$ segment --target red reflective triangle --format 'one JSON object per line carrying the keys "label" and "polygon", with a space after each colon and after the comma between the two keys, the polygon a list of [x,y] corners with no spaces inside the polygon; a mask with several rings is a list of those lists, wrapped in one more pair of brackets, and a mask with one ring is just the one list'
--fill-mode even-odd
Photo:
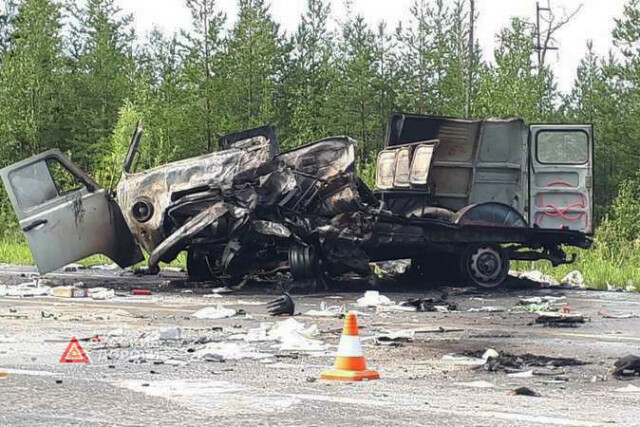
{"label": "red reflective triangle", "polygon": [[80,344],[75,336],[74,336],[67,347],[60,360],[60,363],[89,363],[89,360],[86,355]]}

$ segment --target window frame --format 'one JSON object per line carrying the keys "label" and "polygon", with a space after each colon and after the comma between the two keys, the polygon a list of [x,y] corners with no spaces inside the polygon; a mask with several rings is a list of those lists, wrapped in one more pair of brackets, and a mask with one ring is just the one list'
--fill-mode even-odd
{"label": "window frame", "polygon": [[[538,163],[542,165],[554,165],[577,166],[583,166],[589,164],[591,156],[591,146],[588,132],[582,129],[540,129],[535,136],[535,156]],[[585,137],[585,143],[587,148],[585,160],[581,162],[553,161],[555,162],[542,161],[540,157],[540,135],[545,133],[582,133]]]}

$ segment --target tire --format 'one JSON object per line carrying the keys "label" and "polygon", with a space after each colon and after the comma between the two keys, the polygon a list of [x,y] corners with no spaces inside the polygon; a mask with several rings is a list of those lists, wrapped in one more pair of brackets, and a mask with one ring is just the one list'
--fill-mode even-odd
{"label": "tire", "polygon": [[492,289],[501,286],[505,281],[508,275],[510,262],[507,253],[500,245],[494,244],[485,244],[481,243],[472,245],[465,250],[461,258],[461,272],[465,280],[469,283],[483,289]]}
{"label": "tire", "polygon": [[210,281],[214,279],[214,276],[210,268],[206,253],[192,250],[188,250],[187,255],[187,270],[189,281],[198,282]]}

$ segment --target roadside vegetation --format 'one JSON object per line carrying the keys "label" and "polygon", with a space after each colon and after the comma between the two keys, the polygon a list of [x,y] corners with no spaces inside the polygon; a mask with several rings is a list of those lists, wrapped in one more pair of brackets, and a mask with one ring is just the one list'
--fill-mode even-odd
{"label": "roadside vegetation", "polygon": [[583,274],[586,284],[590,287],[602,289],[622,289],[632,291],[640,291],[640,175],[638,172],[634,177],[621,183],[619,193],[612,203],[611,207],[600,223],[595,234],[595,245],[589,250],[576,250],[577,261],[573,264],[552,268],[548,262],[526,263],[518,263],[517,268],[538,269],[559,280],[572,270],[578,270]]}
{"label": "roadside vegetation", "polygon": [[[544,57],[535,55],[536,30],[530,17],[514,17],[506,28],[496,29],[497,44],[491,62],[483,61],[482,46],[476,41],[470,50],[468,0],[415,0],[406,21],[372,26],[353,10],[340,18],[332,14],[327,0],[307,0],[307,8],[295,33],[286,34],[272,17],[267,0],[238,0],[238,16],[227,16],[215,0],[184,0],[192,15],[191,25],[176,33],[135,34],[131,17],[118,9],[114,0],[59,1],[49,0],[6,0],[0,14],[0,168],[50,148],[58,148],[107,188],[114,188],[135,122],[142,121],[145,130],[138,170],[215,150],[219,135],[268,123],[276,125],[281,145],[286,149],[331,135],[346,134],[358,140],[359,171],[367,182],[373,183],[375,158],[387,132],[387,119],[393,112],[401,111],[463,117],[522,117],[529,122],[590,122],[595,124],[595,169],[593,185],[596,199],[596,245],[592,251],[581,251],[576,264],[551,270],[543,262],[533,265],[558,277],[575,268],[583,272],[588,283],[598,287],[640,284],[640,212],[637,170],[640,159],[640,0],[628,0],[623,15],[616,19],[610,42],[612,55],[598,57],[588,42],[571,91],[563,94],[557,90],[556,79]],[[0,190],[0,263],[32,263],[31,257],[4,192]],[[476,13],[492,14],[490,2]],[[83,263],[101,263],[105,260],[93,258]],[[554,7],[558,24],[561,13]]]}

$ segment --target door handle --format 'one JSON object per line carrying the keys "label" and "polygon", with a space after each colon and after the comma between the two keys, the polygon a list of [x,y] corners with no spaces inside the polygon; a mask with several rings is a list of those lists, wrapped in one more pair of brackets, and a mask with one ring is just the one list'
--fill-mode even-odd
{"label": "door handle", "polygon": [[37,220],[32,223],[28,225],[23,228],[22,229],[23,232],[27,232],[36,228],[41,225],[43,225],[47,223],[48,221],[45,219],[39,219],[41,220]]}

